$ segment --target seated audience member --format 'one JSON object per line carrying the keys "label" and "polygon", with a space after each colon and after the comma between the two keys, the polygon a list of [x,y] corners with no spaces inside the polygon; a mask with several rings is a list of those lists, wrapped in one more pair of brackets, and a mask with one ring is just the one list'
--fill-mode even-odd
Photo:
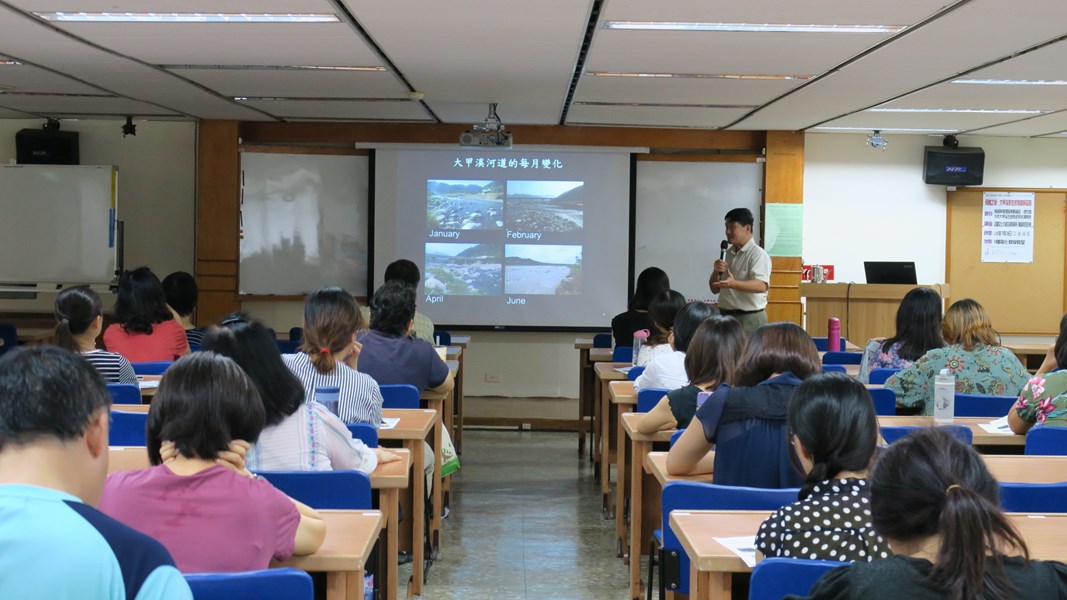
{"label": "seated audience member", "polygon": [[1024,434],[1036,424],[1047,426],[1067,427],[1067,370],[1044,369],[1051,366],[1067,365],[1067,314],[1061,322],[1061,331],[1052,349],[1053,354],[1050,361],[1047,357],[1036,375],[1030,379],[1008,416],[1009,427],[1017,434]]}
{"label": "seated audience member", "polygon": [[13,349],[0,358],[0,549],[0,599],[32,599],[83,598],[97,600],[192,600],[192,593],[162,544],[96,510],[107,471],[110,397],[99,374],[84,361],[60,348],[42,345]]}
{"label": "seated audience member", "polygon": [[878,368],[891,368],[902,369],[909,366],[931,349],[942,348],[945,344],[941,333],[942,313],[942,297],[930,288],[916,288],[911,290],[904,296],[896,314],[896,334],[888,339],[878,338],[868,341],[862,359],[859,380],[864,383],[869,382],[869,371]]}
{"label": "seated audience member", "polygon": [[1025,541],[999,508],[998,485],[977,451],[940,427],[921,428],[891,445],[879,457],[870,476],[872,521],[875,531],[891,545],[895,556],[872,562],[858,562],[829,571],[811,590],[809,600],[852,599],[878,600],[904,598],[922,600],[1042,599],[1067,597],[1067,567],[1061,563],[1029,560]]}
{"label": "seated audience member", "polygon": [[670,390],[678,389],[689,384],[689,379],[686,374],[685,363],[686,351],[696,330],[702,322],[717,313],[711,306],[703,302],[698,301],[690,303],[680,311],[675,319],[673,330],[668,339],[673,349],[672,353],[656,356],[634,382],[636,389],[660,388]]}
{"label": "seated audience member", "polygon": [[890,551],[885,541],[872,529],[870,509],[870,489],[867,478],[880,436],[878,422],[870,395],[862,384],[847,375],[830,373],[812,375],[798,387],[789,402],[786,420],[798,465],[807,476],[798,501],[776,511],[762,523],[756,538],[756,547],[761,556],[846,561],[871,561],[889,556]]}
{"label": "seated audience member", "polygon": [[326,527],[320,516],[312,509],[286,496],[265,480],[255,478],[238,459],[235,466],[221,458],[233,444],[255,443],[264,425],[265,412],[254,384],[233,360],[211,352],[197,352],[174,363],[165,374],[149,411],[146,432],[150,468],[116,472],[108,477],[100,503],[102,512],[159,540],[171,552],[181,572],[236,572],[268,568],[271,559],[286,560],[292,555],[313,554],[324,540]]}
{"label": "seated audience member", "polygon": [[[751,333],[739,363],[734,385],[722,385],[696,410],[695,419],[670,450],[667,459],[668,473],[680,475],[713,472],[715,484],[772,488],[800,487],[804,479],[792,464],[786,416],[790,397],[805,378],[821,372],[821,361],[812,339],[797,324],[781,322],[760,326]],[[714,447],[713,465],[708,453]]]}
{"label": "seated audience member", "polygon": [[54,307],[54,313],[57,320],[56,335],[57,346],[78,354],[92,365],[103,377],[106,383],[122,383],[137,384],[137,379],[129,361],[119,354],[96,348],[96,340],[102,330],[102,303],[98,294],[87,286],[79,286],[63,289],[57,296]]}
{"label": "seated audience member", "polygon": [[1065,313],[1061,319],[1059,329],[1059,333],[1055,342],[1049,346],[1044,360],[1037,371],[1038,374],[1050,373],[1057,370],[1067,369],[1067,332],[1067,313]]}
{"label": "seated audience member", "polygon": [[637,422],[637,430],[643,433],[651,433],[661,430],[687,428],[697,408],[697,397],[700,392],[714,391],[720,384],[732,382],[745,342],[743,328],[735,318],[717,315],[709,317],[700,324],[692,338],[685,356],[685,372],[691,384],[669,392],[645,415]]}
{"label": "seated audience member", "polygon": [[155,274],[145,266],[125,273],[120,278],[114,312],[114,322],[105,330],[103,339],[108,350],[119,353],[133,363],[164,361],[172,361],[188,352],[189,348],[184,329],[175,320],[167,307],[162,286]]}
{"label": "seated audience member", "polygon": [[943,338],[949,345],[929,351],[911,366],[888,379],[885,386],[896,393],[897,404],[906,408],[920,408],[923,415],[932,415],[934,381],[943,368],[955,376],[956,393],[1004,396],[1019,394],[1029,379],[1029,374],[1013,353],[1000,345],[999,335],[993,328],[986,310],[977,302],[971,299],[963,299],[952,304],[946,313],[942,327]]}
{"label": "seated audience member", "polygon": [[[384,282],[399,281],[406,283],[417,291],[421,276],[418,266],[410,260],[400,259],[389,264],[386,268],[384,275]],[[412,326],[409,335],[419,338],[433,344],[435,343],[433,335],[435,329],[432,320],[417,310],[414,314]],[[361,307],[360,311],[364,322],[371,322],[370,307]]]}
{"label": "seated audience member", "polygon": [[282,359],[291,372],[299,379],[304,389],[305,401],[313,401],[316,387],[340,387],[338,415],[344,423],[366,422],[378,426],[381,422],[382,399],[378,385],[370,376],[355,370],[362,345],[356,341],[356,334],[365,327],[355,300],[347,291],[338,287],[326,287],[307,296],[304,309],[303,340],[298,353],[282,355]]}
{"label": "seated audience member", "polygon": [[322,471],[336,469],[360,470],[367,473],[372,472],[378,463],[396,459],[395,455],[380,450],[368,448],[362,441],[354,439],[345,425],[324,406],[316,402],[306,402],[303,386],[282,361],[274,336],[265,326],[241,313],[234,313],[224,318],[219,325],[207,328],[203,340],[202,350],[214,352],[231,358],[242,368],[257,388],[265,410],[265,427],[247,455],[249,469],[270,471],[291,470]]}
{"label": "seated audience member", "polygon": [[454,387],[453,375],[430,343],[409,335],[415,309],[415,289],[408,284],[398,281],[390,281],[382,285],[374,294],[370,302],[371,310],[370,329],[362,331],[357,335],[357,342],[361,344],[359,368],[361,372],[370,376],[380,385],[411,384],[421,391],[448,392]]}
{"label": "seated audience member", "polygon": [[655,327],[648,312],[650,303],[657,294],[670,288],[669,278],[664,271],[656,267],[645,268],[639,275],[635,287],[634,294],[630,301],[626,312],[618,314],[612,319],[611,326],[615,346],[630,347],[633,343],[633,332],[640,330],[651,330]]}
{"label": "seated audience member", "polygon": [[674,352],[669,339],[677,313],[687,305],[683,295],[673,290],[667,290],[661,292],[654,298],[649,307],[649,313],[654,325],[647,340],[640,348],[635,365],[640,366],[647,366],[650,361],[657,356]]}
{"label": "seated audience member", "polygon": [[187,340],[190,345],[194,344],[200,345],[204,329],[195,327],[191,320],[192,314],[197,305],[198,297],[198,287],[193,276],[186,272],[179,271],[170,274],[162,280],[167,305],[176,320],[185,331]]}

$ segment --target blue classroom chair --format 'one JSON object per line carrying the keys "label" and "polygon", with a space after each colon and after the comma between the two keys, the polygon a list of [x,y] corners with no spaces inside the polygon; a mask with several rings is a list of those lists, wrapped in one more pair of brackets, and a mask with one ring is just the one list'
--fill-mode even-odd
{"label": "blue classroom chair", "polygon": [[600,333],[593,336],[593,348],[611,348],[613,340],[611,333]]}
{"label": "blue classroom chair", "polygon": [[798,499],[799,488],[770,489],[688,482],[671,482],[664,487],[661,500],[662,529],[654,531],[649,553],[648,595],[651,599],[653,572],[652,567],[656,562],[656,549],[659,548],[660,597],[665,596],[664,589],[677,593],[688,593],[690,569],[689,559],[677,536],[669,526],[669,514],[675,510],[775,510]]}
{"label": "blue classroom chair", "polygon": [[825,365],[831,364],[836,365],[857,365],[861,364],[863,353],[859,352],[834,351],[825,353],[822,358],[822,363]]}
{"label": "blue classroom chair", "polygon": [[16,326],[9,323],[0,323],[0,340],[3,342],[0,346],[0,356],[13,349],[19,345]]}
{"label": "blue classroom chair", "polygon": [[1044,513],[1062,513],[1067,512],[1067,482],[1051,483],[1030,483],[1000,482],[1001,508],[1007,512]]}
{"label": "blue classroom chair", "polygon": [[352,423],[346,425],[354,439],[360,440],[366,445],[371,448],[378,447],[378,432],[376,427],[369,423]]}
{"label": "blue classroom chair", "polygon": [[872,398],[875,409],[876,415],[881,416],[892,416],[896,414],[896,396],[893,390],[886,388],[877,388],[868,390]]}
{"label": "blue classroom chair", "polygon": [[807,596],[815,584],[825,573],[834,568],[849,564],[835,561],[772,557],[764,559],[753,569],[749,591],[749,600],[780,600],[787,595]]}
{"label": "blue classroom chair", "polygon": [[1017,400],[1018,396],[996,396],[965,394],[956,394],[954,404],[954,415],[960,417],[990,417],[997,418],[1006,416]]}
{"label": "blue classroom chair", "polygon": [[135,384],[130,384],[108,383],[107,388],[112,400],[112,404],[134,404],[138,405],[142,404],[141,392],[139,386]]}
{"label": "blue classroom chair", "polygon": [[192,591],[194,600],[312,600],[314,596],[313,581],[308,573],[292,568],[281,568],[235,573],[201,573],[184,575]]}
{"label": "blue classroom chair", "polygon": [[636,407],[635,412],[642,413],[647,413],[667,394],[669,390],[657,388],[649,388],[638,391]]}
{"label": "blue classroom chair", "polygon": [[822,364],[822,373],[836,373],[847,374],[847,370],[843,365],[833,364]]}
{"label": "blue classroom chair", "polygon": [[870,370],[868,382],[873,385],[883,385],[889,377],[901,371],[901,369],[895,368],[878,368]]}
{"label": "blue classroom chair", "polygon": [[1067,428],[1044,425],[1039,425],[1029,430],[1026,437],[1024,454],[1029,455],[1053,455],[1060,456],[1067,455]]}
{"label": "blue classroom chair", "polygon": [[451,336],[450,332],[443,330],[434,330],[433,334],[434,344],[441,346],[451,346]]}
{"label": "blue classroom chair", "polygon": [[152,362],[130,363],[136,375],[163,375],[166,370],[174,361],[156,361]]}
{"label": "blue classroom chair", "polygon": [[646,367],[644,366],[633,366],[627,373],[627,379],[630,381],[634,381],[645,371]]}
{"label": "blue classroom chair", "polygon": [[302,327],[292,327],[289,331],[289,341],[294,342],[302,342],[303,335],[303,331]]}
{"label": "blue classroom chair", "polygon": [[383,398],[383,408],[394,409],[416,409],[421,408],[420,391],[412,385],[408,384],[389,384],[380,386],[381,393]]}
{"label": "blue classroom chair", "polygon": [[298,352],[301,342],[297,341],[291,341],[277,340],[276,343],[281,354],[293,354]]}
{"label": "blue classroom chair", "polygon": [[[821,352],[828,352],[828,337],[823,336],[821,337],[811,337],[816,346],[816,349]],[[843,336],[840,339],[840,348],[843,352],[846,346],[846,340]]]}
{"label": "blue classroom chair", "polygon": [[683,429],[679,429],[672,433],[669,443],[669,447],[673,447],[682,434],[685,430],[685,428],[681,428]]}
{"label": "blue classroom chair", "polygon": [[613,351],[612,356],[612,362],[633,362],[633,348],[630,346],[616,346]]}
{"label": "blue classroom chair", "polygon": [[[891,444],[915,430],[922,428],[918,426],[880,426],[882,436],[887,444]],[[943,427],[947,429],[956,437],[969,445],[973,443],[973,434],[970,428],[963,425],[955,424],[950,424],[946,425],[940,425],[937,427]]]}
{"label": "blue classroom chair", "polygon": [[113,410],[111,414],[111,419],[109,431],[109,446],[146,446],[146,432],[147,412],[125,412]]}
{"label": "blue classroom chair", "polygon": [[272,485],[287,495],[315,509],[346,509],[363,510],[372,508],[372,493],[369,475],[360,471],[350,470],[337,470],[333,471],[260,471],[256,473],[268,480]]}

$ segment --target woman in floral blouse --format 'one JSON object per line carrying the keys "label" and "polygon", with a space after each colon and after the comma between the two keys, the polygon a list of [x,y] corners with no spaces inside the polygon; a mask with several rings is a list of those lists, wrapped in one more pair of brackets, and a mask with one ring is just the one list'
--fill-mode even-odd
{"label": "woman in floral blouse", "polygon": [[1008,421],[1011,428],[1016,434],[1024,434],[1036,424],[1052,426],[1067,427],[1067,369],[1067,314],[1061,321],[1060,333],[1045,362],[1023,391],[1018,401],[1008,415]]}
{"label": "woman in floral blouse", "polygon": [[987,313],[979,303],[971,299],[964,299],[952,304],[946,313],[942,326],[942,334],[947,346],[929,351],[911,366],[888,379],[885,386],[896,393],[897,404],[906,408],[920,408],[923,415],[932,415],[933,384],[936,377],[943,368],[955,377],[957,393],[1004,396],[1017,395],[1027,383],[1030,375],[1014,354],[999,344],[999,335],[993,328]]}
{"label": "woman in floral blouse", "polygon": [[941,332],[942,312],[942,297],[930,288],[916,288],[909,291],[903,298],[896,315],[896,334],[890,338],[876,338],[868,341],[861,364],[859,380],[864,383],[869,382],[869,371],[878,368],[892,368],[905,369],[931,349],[940,348],[945,345]]}

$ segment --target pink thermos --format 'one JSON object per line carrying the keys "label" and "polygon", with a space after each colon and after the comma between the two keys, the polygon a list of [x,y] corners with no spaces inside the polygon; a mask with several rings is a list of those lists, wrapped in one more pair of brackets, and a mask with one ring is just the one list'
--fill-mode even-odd
{"label": "pink thermos", "polygon": [[828,351],[841,351],[840,336],[841,329],[840,326],[840,319],[831,316],[828,321]]}

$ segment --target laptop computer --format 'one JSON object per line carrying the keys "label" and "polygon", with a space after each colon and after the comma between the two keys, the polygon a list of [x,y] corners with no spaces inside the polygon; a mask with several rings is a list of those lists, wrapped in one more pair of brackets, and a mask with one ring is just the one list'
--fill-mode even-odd
{"label": "laptop computer", "polygon": [[917,281],[914,262],[864,262],[866,280],[868,284],[905,284],[916,285]]}

